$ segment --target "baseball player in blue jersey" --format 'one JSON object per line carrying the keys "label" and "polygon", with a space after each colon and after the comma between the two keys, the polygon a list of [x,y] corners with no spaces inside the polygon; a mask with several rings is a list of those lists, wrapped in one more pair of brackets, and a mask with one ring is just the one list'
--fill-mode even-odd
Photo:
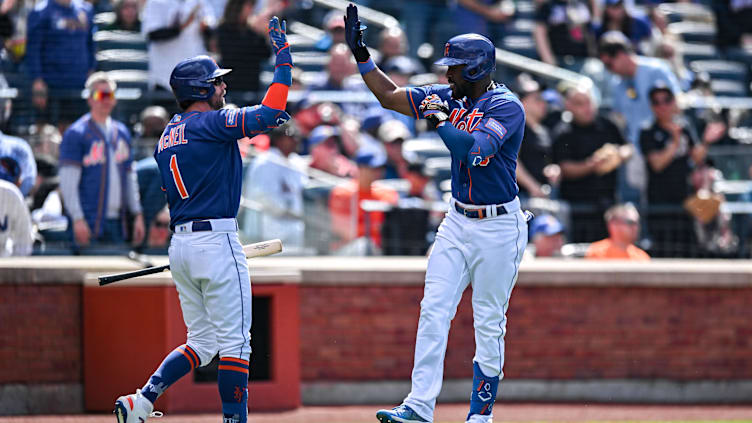
{"label": "baseball player in blue jersey", "polygon": [[117,399],[114,412],[119,423],[141,423],[153,414],[153,403],[171,385],[193,369],[207,364],[219,353],[218,380],[224,423],[246,423],[247,415],[251,314],[251,291],[247,262],[238,238],[236,218],[239,206],[242,177],[242,163],[236,140],[269,131],[290,119],[284,110],[291,81],[292,60],[285,32],[285,23],[274,17],[269,24],[271,44],[277,58],[273,82],[260,105],[238,109],[224,109],[226,88],[223,77],[232,70],[219,68],[209,56],[199,56],[180,62],[172,72],[169,83],[183,112],[173,117],[163,132],[154,153],[160,172],[170,211],[170,226],[174,233],[169,249],[170,268],[179,296],[184,320],[188,330],[186,342],[169,354],[141,389]]}
{"label": "baseball player in blue jersey", "polygon": [[356,7],[350,4],[345,18],[347,42],[355,57],[364,81],[384,107],[417,118],[425,118],[434,126],[451,153],[451,205],[438,231],[428,263],[416,342],[411,391],[401,405],[391,410],[378,410],[377,417],[382,423],[403,422],[433,422],[435,403],[441,388],[449,327],[463,292],[470,283],[473,287],[472,300],[476,346],[473,361],[473,385],[467,422],[491,422],[498,384],[503,375],[505,315],[527,240],[527,214],[521,211],[515,175],[517,156],[523,134],[525,119],[522,104],[506,87],[491,80],[495,65],[495,46],[486,38],[477,34],[465,34],[454,37],[445,44],[444,57],[435,63],[447,66],[448,85],[432,85],[414,88],[398,87],[374,64],[362,39],[363,33]]}

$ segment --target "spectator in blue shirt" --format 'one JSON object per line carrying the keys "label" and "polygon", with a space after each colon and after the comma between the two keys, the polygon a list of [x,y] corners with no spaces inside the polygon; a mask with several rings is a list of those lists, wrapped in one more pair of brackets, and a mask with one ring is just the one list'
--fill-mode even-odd
{"label": "spectator in blue shirt", "polygon": [[32,91],[37,92],[49,91],[49,105],[53,121],[72,122],[85,107],[80,95],[87,77],[95,69],[93,34],[95,30],[92,5],[82,0],[47,0],[38,2],[28,17],[26,59],[27,71],[32,82]]}
{"label": "spectator in blue shirt", "polygon": [[620,31],[609,31],[601,37],[599,55],[605,67],[612,73],[619,77],[612,79],[611,91],[613,111],[618,115],[626,127],[626,138],[635,148],[635,153],[627,163],[620,182],[621,200],[640,204],[647,182],[647,176],[644,158],[640,153],[639,142],[640,130],[653,119],[648,92],[658,83],[662,83],[675,95],[681,94],[681,89],[678,80],[667,64],[663,60],[636,55],[629,40]]}

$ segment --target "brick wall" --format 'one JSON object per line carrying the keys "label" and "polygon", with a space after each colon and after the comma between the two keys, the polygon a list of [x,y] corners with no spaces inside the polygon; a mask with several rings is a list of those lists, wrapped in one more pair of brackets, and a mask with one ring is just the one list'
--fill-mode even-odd
{"label": "brick wall", "polygon": [[[752,379],[752,288],[684,288],[531,286],[520,285],[515,288],[508,313],[505,375],[514,379],[612,379],[735,380]],[[410,379],[422,287],[374,286],[304,286],[301,293],[301,356],[304,381]],[[445,378],[470,378],[474,344],[470,296],[467,290],[461,302],[451,330],[445,366]]]}
{"label": "brick wall", "polygon": [[[513,379],[563,380],[579,379],[692,380],[752,380],[752,272],[737,261],[731,266],[702,263],[677,275],[677,269],[691,267],[694,262],[665,263],[642,270],[629,267],[608,272],[581,262],[542,264],[524,269],[512,298],[508,315],[506,377]],[[424,263],[402,264],[397,260],[369,264],[317,257],[306,264],[302,258],[270,262],[269,268],[298,268],[306,265],[300,287],[300,343],[303,381],[351,381],[406,380],[410,377],[419,310]],[[81,284],[40,282],[26,284],[0,277],[0,384],[82,384],[82,289]],[[469,379],[474,346],[469,289],[461,302],[450,333],[445,375],[449,379]],[[351,268],[337,271],[332,263]],[[708,287],[710,281],[723,287]]]}
{"label": "brick wall", "polygon": [[82,285],[0,284],[0,384],[21,383],[35,384],[46,383],[80,382],[82,377],[82,347],[81,330],[82,324],[81,301]]}

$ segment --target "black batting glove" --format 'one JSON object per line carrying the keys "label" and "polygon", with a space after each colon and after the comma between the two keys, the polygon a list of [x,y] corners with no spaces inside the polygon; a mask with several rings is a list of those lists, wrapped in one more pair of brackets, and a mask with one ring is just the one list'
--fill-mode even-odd
{"label": "black batting glove", "polygon": [[361,23],[358,17],[358,12],[357,7],[351,3],[347,8],[345,18],[345,39],[357,62],[366,62],[370,57],[368,50],[363,41],[363,32],[367,27]]}

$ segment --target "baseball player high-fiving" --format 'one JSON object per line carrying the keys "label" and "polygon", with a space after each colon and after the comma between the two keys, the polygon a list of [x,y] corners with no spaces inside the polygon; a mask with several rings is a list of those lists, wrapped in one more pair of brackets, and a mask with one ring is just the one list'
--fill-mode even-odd
{"label": "baseball player high-fiving", "polygon": [[284,111],[291,82],[292,59],[285,32],[285,24],[274,17],[269,22],[269,33],[276,60],[273,82],[260,105],[238,109],[224,109],[226,88],[223,77],[232,70],[219,68],[209,56],[198,56],[179,62],[172,72],[169,83],[183,112],[173,117],[163,132],[154,154],[158,164],[170,211],[170,227],[174,233],[169,249],[170,266],[180,300],[184,320],[188,330],[186,342],[169,354],[141,389],[117,399],[114,412],[119,423],[142,423],[152,416],[153,404],[160,395],[181,377],[196,368],[207,364],[219,352],[218,382],[224,423],[243,423],[247,421],[247,412],[251,315],[251,289],[246,259],[238,238],[236,216],[238,212],[242,179],[242,163],[236,140],[269,131],[290,119],[289,115]]}
{"label": "baseball player high-fiving", "polygon": [[382,423],[403,422],[433,422],[435,402],[442,385],[444,359],[450,325],[463,292],[470,283],[473,288],[472,299],[476,346],[473,362],[473,385],[467,422],[490,422],[504,360],[505,315],[527,239],[527,214],[521,211],[515,175],[517,157],[523,134],[525,118],[523,108],[517,97],[504,86],[491,80],[495,65],[495,46],[486,38],[477,34],[463,34],[450,39],[445,45],[443,57],[435,63],[447,66],[448,85],[432,85],[414,88],[397,87],[373,62],[363,41],[363,33],[356,6],[350,4],[345,19],[346,40],[355,57],[364,81],[384,107],[410,116],[427,119],[436,129],[451,153],[451,179],[452,197],[449,210],[440,226],[429,258],[416,341],[411,391],[401,405],[391,410],[378,410],[377,417]]}

